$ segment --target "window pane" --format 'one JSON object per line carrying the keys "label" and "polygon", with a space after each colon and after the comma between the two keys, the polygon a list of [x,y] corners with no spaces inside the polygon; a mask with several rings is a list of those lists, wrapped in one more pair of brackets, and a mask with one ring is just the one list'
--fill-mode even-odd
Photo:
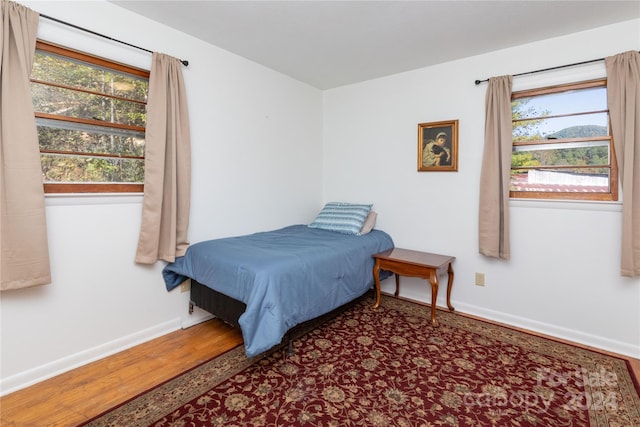
{"label": "window pane", "polygon": [[46,192],[123,192],[138,191],[143,186],[144,171],[146,109],[149,72],[105,59],[38,40],[31,77],[31,88],[40,148],[43,177]]}
{"label": "window pane", "polygon": [[[593,141],[595,142],[579,143],[543,144],[539,145],[521,146],[513,147],[512,154],[512,167],[558,166],[582,166],[597,165],[601,166],[610,164],[610,150],[608,141]],[[586,171],[593,171],[589,167]]]}
{"label": "window pane", "polygon": [[594,200],[617,200],[617,167],[614,155],[612,138],[609,132],[609,118],[607,102],[606,79],[571,83],[566,85],[533,89],[513,94],[512,101],[513,144],[510,186],[511,198]]}
{"label": "window pane", "polygon": [[510,191],[533,192],[559,192],[582,193],[610,193],[610,172],[607,168],[594,169],[589,174],[583,170],[569,169],[559,169],[550,170],[535,170],[512,172],[510,186]]}
{"label": "window pane", "polygon": [[139,77],[79,61],[49,53],[37,51],[34,58],[34,63],[31,77],[34,79],[111,95],[139,101],[146,102],[148,90],[148,80]]}
{"label": "window pane", "polygon": [[592,113],[563,117],[548,118],[536,120],[518,121],[514,122],[513,137],[515,142],[536,140],[569,138],[581,138],[597,136],[607,136],[609,132],[608,119],[608,113]]}
{"label": "window pane", "polygon": [[44,183],[84,183],[89,182],[112,183],[143,183],[144,177],[144,160],[138,159],[119,159],[53,154],[41,154],[41,159]]}
{"label": "window pane", "polygon": [[123,100],[41,84],[32,83],[32,97],[35,111],[38,112],[79,118],[99,120],[114,123],[138,126],[145,126],[146,110],[145,104]]}
{"label": "window pane", "polygon": [[40,149],[45,150],[68,151],[86,153],[144,157],[145,136],[143,132],[139,132],[74,123],[43,119],[36,119]]}
{"label": "window pane", "polygon": [[530,118],[544,116],[562,115],[606,110],[607,106],[606,87],[597,87],[594,88],[565,91],[544,95],[540,95],[513,100],[513,104],[520,104],[518,110],[521,118]]}

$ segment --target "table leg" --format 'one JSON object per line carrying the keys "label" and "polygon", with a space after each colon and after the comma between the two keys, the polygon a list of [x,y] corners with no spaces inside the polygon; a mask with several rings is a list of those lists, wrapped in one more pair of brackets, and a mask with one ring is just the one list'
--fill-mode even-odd
{"label": "table leg", "polygon": [[450,311],[454,311],[454,307],[451,304],[450,299],[453,281],[454,277],[454,273],[452,267],[452,263],[449,263],[448,270],[448,275],[447,296],[447,305]]}
{"label": "table leg", "polygon": [[430,272],[430,279],[429,279],[431,286],[432,290],[431,313],[432,326],[437,328],[436,313],[436,302],[438,290],[438,277],[437,270],[433,269]]}
{"label": "table leg", "polygon": [[396,288],[394,296],[397,297],[399,296],[399,279],[400,275],[396,273],[395,276]]}
{"label": "table leg", "polygon": [[378,308],[380,306],[381,300],[380,280],[379,277],[380,267],[378,259],[377,258],[373,268],[373,274],[375,285],[376,302],[374,303],[373,308],[374,309]]}

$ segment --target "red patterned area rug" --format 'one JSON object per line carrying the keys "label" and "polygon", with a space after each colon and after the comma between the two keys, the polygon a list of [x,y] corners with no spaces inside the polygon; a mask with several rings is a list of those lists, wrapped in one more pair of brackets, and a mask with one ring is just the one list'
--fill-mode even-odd
{"label": "red patterned area rug", "polygon": [[439,328],[431,328],[429,307],[384,296],[381,308],[372,311],[370,299],[361,300],[353,307],[294,341],[295,356],[287,356],[279,350],[259,358],[246,359],[241,346],[183,374],[92,420],[90,426],[325,426],[329,427],[362,426],[640,426],[640,399],[638,389],[624,360],[443,311],[438,312]]}

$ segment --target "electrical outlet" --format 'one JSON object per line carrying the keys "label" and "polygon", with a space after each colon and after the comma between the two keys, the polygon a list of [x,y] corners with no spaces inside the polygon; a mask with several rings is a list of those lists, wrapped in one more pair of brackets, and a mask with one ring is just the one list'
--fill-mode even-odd
{"label": "electrical outlet", "polygon": [[478,286],[484,286],[485,284],[485,277],[484,273],[475,272],[475,284]]}
{"label": "electrical outlet", "polygon": [[184,293],[190,291],[190,280],[185,280],[180,286],[180,292]]}

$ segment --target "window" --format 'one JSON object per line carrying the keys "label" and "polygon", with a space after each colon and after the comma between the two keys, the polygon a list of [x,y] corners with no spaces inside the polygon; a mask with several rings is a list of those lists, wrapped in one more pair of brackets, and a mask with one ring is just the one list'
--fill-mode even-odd
{"label": "window", "polygon": [[606,80],[597,80],[512,93],[513,142],[510,187],[510,197],[517,198],[592,200],[611,201],[618,199],[618,174],[612,138],[610,134],[609,117],[607,105]]}
{"label": "window", "polygon": [[40,150],[45,193],[67,193],[142,192],[144,179],[144,158],[146,111],[149,72],[43,42],[38,40],[31,78],[31,86]]}

